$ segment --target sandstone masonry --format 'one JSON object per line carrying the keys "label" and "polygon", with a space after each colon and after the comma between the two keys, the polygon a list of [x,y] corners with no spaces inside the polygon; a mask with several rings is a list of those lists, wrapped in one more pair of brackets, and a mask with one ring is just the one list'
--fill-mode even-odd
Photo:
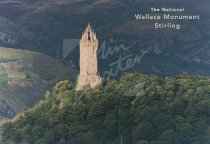
{"label": "sandstone masonry", "polygon": [[85,86],[89,86],[88,85],[92,88],[101,83],[101,78],[98,71],[97,61],[97,57],[98,41],[96,37],[96,34],[90,25],[88,25],[84,32],[80,41],[80,72],[77,85],[76,90],[83,90]]}

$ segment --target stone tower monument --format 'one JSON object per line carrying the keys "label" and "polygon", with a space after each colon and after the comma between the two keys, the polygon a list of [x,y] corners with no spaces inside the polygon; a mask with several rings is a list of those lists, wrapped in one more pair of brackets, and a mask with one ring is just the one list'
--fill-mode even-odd
{"label": "stone tower monument", "polygon": [[84,86],[90,85],[89,86],[92,88],[101,83],[101,78],[98,71],[97,61],[97,57],[98,41],[96,37],[96,33],[95,33],[89,23],[88,25],[84,32],[80,41],[80,72],[77,85],[76,90],[83,90]]}

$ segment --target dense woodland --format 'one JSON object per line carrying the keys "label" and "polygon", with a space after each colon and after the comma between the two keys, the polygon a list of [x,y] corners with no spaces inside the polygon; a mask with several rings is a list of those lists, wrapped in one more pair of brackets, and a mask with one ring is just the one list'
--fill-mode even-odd
{"label": "dense woodland", "polygon": [[20,115],[8,122],[1,125],[1,132],[0,143],[5,144],[210,144],[210,77],[192,76],[184,74],[179,76],[175,76],[171,78],[162,78],[152,75],[148,75],[129,73],[123,75],[119,81],[113,80],[108,80],[94,89],[87,88],[82,92],[76,92],[74,84],[67,81],[63,81],[56,84],[52,90],[46,92],[44,100],[40,102],[32,109]]}

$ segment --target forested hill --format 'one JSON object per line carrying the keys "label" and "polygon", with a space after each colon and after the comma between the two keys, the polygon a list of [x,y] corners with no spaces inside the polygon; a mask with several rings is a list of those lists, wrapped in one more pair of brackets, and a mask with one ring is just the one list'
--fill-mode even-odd
{"label": "forested hill", "polygon": [[130,73],[123,75],[119,81],[109,80],[96,88],[92,90],[87,88],[83,93],[76,93],[73,85],[67,81],[63,81],[57,84],[52,91],[46,92],[45,99],[23,115],[17,117],[9,122],[2,124],[1,129],[1,139],[0,143],[5,144],[210,144],[210,77],[182,75],[171,78],[161,78],[156,76]]}

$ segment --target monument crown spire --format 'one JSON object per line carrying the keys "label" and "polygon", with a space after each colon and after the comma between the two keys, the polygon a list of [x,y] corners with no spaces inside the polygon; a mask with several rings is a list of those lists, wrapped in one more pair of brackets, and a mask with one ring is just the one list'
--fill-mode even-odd
{"label": "monument crown spire", "polygon": [[89,40],[87,41],[98,41],[96,37],[96,32],[95,32],[90,24],[89,23],[85,30],[83,34],[82,35],[82,39],[81,40],[85,41]]}

